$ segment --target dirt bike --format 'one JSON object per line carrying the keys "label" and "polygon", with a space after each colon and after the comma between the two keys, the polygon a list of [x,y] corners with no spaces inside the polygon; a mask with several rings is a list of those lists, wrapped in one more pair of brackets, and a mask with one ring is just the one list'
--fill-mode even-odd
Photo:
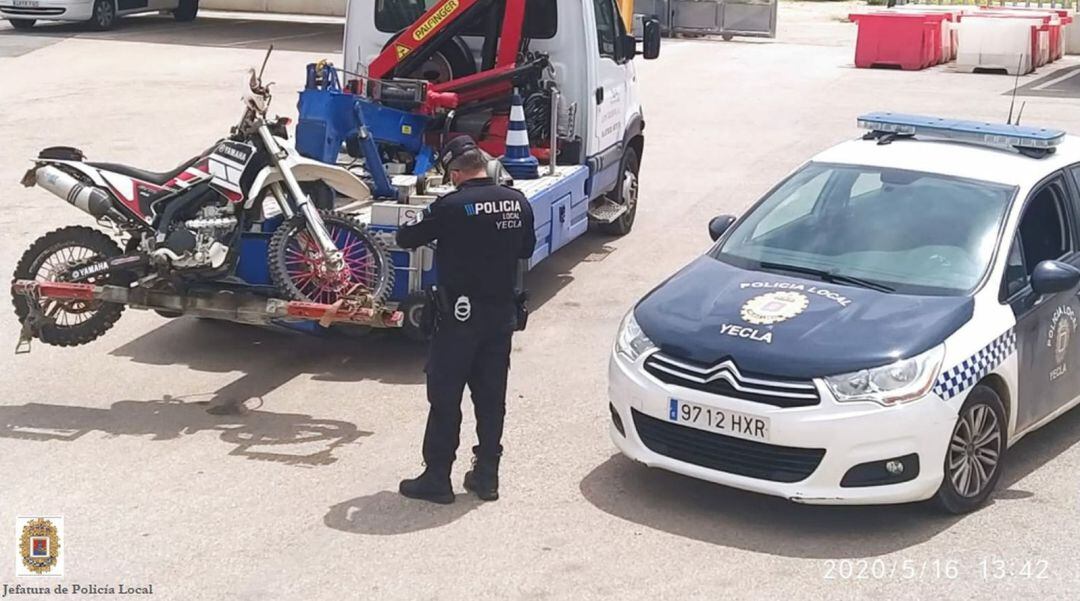
{"label": "dirt bike", "polygon": [[[287,141],[287,119],[267,117],[271,85],[261,83],[270,51],[257,75],[253,68],[246,83],[243,117],[226,138],[168,172],[156,173],[120,164],[89,162],[79,149],[50,146],[41,152],[21,183],[40,186],[90,215],[123,242],[123,248],[102,230],[83,226],[67,226],[42,236],[24,253],[15,270],[12,295],[16,314],[24,326],[24,339],[34,336],[49,344],[68,346],[86,344],[110,330],[127,305],[154,309],[167,317],[189,314],[261,323],[275,316],[320,318],[306,303],[339,311],[342,306],[378,307],[393,288],[393,270],[385,245],[351,215],[333,211],[320,193],[322,208],[306,192],[314,187],[360,201],[370,197],[370,188],[358,177],[344,168],[301,157]],[[225,302],[234,297],[246,299],[244,306]]]}

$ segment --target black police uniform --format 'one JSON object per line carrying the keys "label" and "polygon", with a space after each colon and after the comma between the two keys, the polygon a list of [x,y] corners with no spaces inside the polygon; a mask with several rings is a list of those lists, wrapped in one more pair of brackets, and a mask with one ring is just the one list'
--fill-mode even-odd
{"label": "black police uniform", "polygon": [[[429,471],[448,486],[450,470],[459,444],[462,394],[466,384],[470,388],[477,424],[478,446],[474,448],[478,469],[485,466],[495,478],[493,498],[497,498],[497,472],[505,414],[505,399],[512,338],[517,319],[517,285],[519,260],[531,258],[536,240],[531,206],[520,191],[496,184],[490,177],[463,181],[458,190],[436,200],[424,211],[419,222],[399,228],[396,241],[401,248],[413,248],[436,241],[437,287],[450,306],[441,307],[438,324],[431,343],[427,367],[427,394],[430,406],[423,446],[423,457]],[[443,493],[441,502],[453,501],[452,491],[448,498]],[[470,487],[471,472],[466,475],[466,488]],[[410,495],[435,501],[427,495]],[[402,494],[408,494],[403,482]]]}

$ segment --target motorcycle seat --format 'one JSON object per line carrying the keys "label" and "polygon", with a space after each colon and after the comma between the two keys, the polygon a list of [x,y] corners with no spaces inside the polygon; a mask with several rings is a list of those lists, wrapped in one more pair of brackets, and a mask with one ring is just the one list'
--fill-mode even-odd
{"label": "motorcycle seat", "polygon": [[139,180],[158,185],[163,185],[177,176],[185,170],[195,164],[202,156],[196,156],[179,165],[171,171],[163,172],[154,172],[145,170],[122,164],[99,162],[86,162],[87,165],[100,169],[117,173]]}

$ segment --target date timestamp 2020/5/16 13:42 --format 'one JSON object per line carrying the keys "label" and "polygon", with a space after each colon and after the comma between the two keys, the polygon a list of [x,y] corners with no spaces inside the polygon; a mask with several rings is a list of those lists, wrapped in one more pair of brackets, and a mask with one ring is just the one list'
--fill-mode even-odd
{"label": "date timestamp 2020/5/16 13:42", "polygon": [[823,578],[827,580],[874,580],[893,579],[910,580],[933,579],[952,580],[974,578],[989,580],[1019,579],[1042,580],[1050,579],[1052,575],[1049,562],[1043,559],[1031,559],[1011,560],[1001,557],[989,556],[972,560],[950,559],[833,559],[825,560]]}

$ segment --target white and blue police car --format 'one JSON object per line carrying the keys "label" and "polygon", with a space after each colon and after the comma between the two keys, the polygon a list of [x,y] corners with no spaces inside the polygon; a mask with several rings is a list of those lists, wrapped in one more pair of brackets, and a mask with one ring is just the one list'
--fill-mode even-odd
{"label": "white and blue police car", "polygon": [[883,504],[935,499],[948,511],[959,513],[979,507],[993,491],[1009,446],[1080,402],[1080,349],[1076,349],[1080,314],[1080,246],[1080,139],[1055,130],[875,112],[858,119],[868,135],[828,149],[795,171],[738,219],[721,215],[708,225],[716,245],[640,300],[622,322],[610,362],[609,387],[612,439],[624,454],[643,464],[714,482],[810,504]]}

